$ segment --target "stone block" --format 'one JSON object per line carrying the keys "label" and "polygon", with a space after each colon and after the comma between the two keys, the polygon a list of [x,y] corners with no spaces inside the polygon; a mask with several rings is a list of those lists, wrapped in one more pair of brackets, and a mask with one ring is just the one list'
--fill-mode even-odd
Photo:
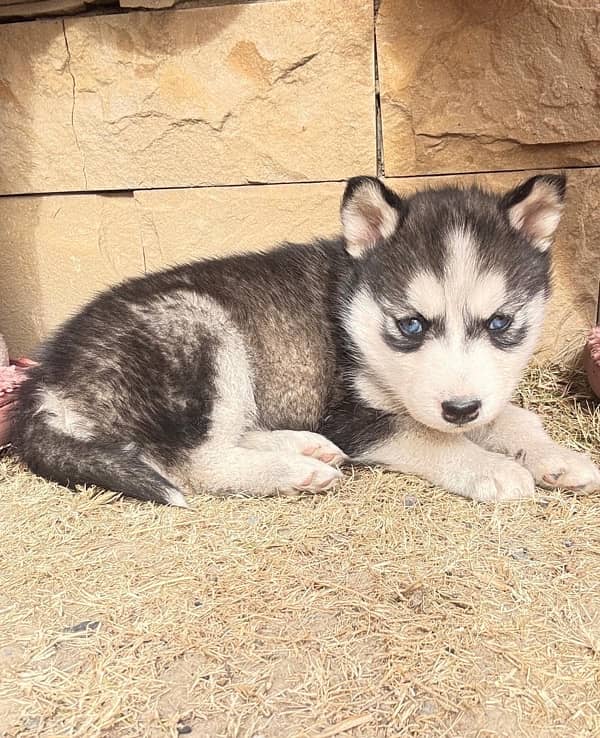
{"label": "stone block", "polygon": [[284,185],[141,191],[134,192],[141,221],[142,242],[148,271],[199,258],[221,256],[248,251],[266,250],[283,241],[302,242],[321,236],[334,235],[339,232],[339,205],[344,187],[343,183]]}
{"label": "stone block", "polygon": [[500,3],[458,0],[411,2],[404,0],[382,0],[378,13],[377,41],[381,96],[385,171],[388,176],[560,167],[569,165],[600,164],[600,102],[598,95],[600,60],[600,5],[588,1],[576,0],[560,3],[537,0],[527,3],[510,0]]}
{"label": "stone block", "polygon": [[371,0],[290,0],[286,2],[235,4],[192,9],[67,18],[64,22],[10,24],[1,29],[0,46],[8,52],[8,64],[3,64],[1,90],[11,106],[0,106],[0,125],[4,131],[0,164],[0,194],[54,191],[154,188],[212,184],[338,180],[360,172],[373,173],[376,166],[373,61],[373,17]]}
{"label": "stone block", "polygon": [[68,195],[62,196],[0,197],[0,333],[5,336],[11,355],[16,356],[29,352],[55,327],[96,292],[128,276],[143,273],[143,255],[140,243],[139,221],[133,198],[90,195]]}
{"label": "stone block", "polygon": [[0,26],[0,193],[33,193],[85,189],[85,182],[81,155],[72,121],[74,98],[73,79],[69,71],[69,60],[62,21],[49,21],[5,24]]}

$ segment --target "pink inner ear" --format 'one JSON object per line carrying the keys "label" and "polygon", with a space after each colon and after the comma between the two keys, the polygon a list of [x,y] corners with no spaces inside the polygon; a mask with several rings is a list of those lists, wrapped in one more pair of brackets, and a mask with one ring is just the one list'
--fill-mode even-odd
{"label": "pink inner ear", "polygon": [[369,223],[363,222],[357,231],[355,237],[356,243],[362,246],[366,247],[376,242],[377,238],[377,233],[375,229],[371,227]]}
{"label": "pink inner ear", "polygon": [[381,232],[383,221],[381,211],[372,206],[367,205],[363,205],[361,209],[363,218],[364,218],[363,225],[365,243],[372,244],[376,242],[381,236]]}
{"label": "pink inner ear", "polygon": [[344,234],[346,238],[348,252],[356,258],[383,239],[388,237],[393,233],[398,221],[397,212],[387,201],[379,188],[369,182],[357,188],[342,208],[341,217]]}
{"label": "pink inner ear", "polygon": [[541,185],[536,185],[531,193],[522,201],[513,206],[508,214],[514,227],[524,232],[529,239],[539,248],[544,250],[549,247],[551,239],[559,223],[562,205],[557,198],[556,193]]}
{"label": "pink inner ear", "polygon": [[350,242],[361,251],[374,245],[382,236],[381,230],[383,226],[383,215],[377,207],[368,203],[362,202],[354,205],[349,211],[346,220],[346,224],[347,236]]}
{"label": "pink inner ear", "polygon": [[553,213],[552,208],[548,207],[547,203],[541,202],[534,202],[526,208],[523,214],[523,222],[522,226],[533,238],[537,239],[546,238],[553,232],[547,228],[547,221],[553,217]]}

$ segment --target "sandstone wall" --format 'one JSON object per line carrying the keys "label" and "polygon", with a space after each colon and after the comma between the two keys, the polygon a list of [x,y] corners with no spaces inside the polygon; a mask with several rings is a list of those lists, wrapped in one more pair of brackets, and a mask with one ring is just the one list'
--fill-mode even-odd
{"label": "sandstone wall", "polygon": [[565,168],[570,177],[569,202],[556,245],[556,290],[541,354],[544,358],[578,347],[593,318],[600,270],[600,10],[579,0],[559,4],[506,2],[381,0],[376,14],[372,0],[279,0],[166,10],[57,18],[0,25],[0,325],[13,354],[30,351],[42,337],[95,291],[124,277],[195,257],[268,247],[279,240],[301,240],[338,231],[338,206],[344,178],[360,173],[384,175],[399,192],[454,179],[467,182],[475,178],[501,190],[539,170]]}

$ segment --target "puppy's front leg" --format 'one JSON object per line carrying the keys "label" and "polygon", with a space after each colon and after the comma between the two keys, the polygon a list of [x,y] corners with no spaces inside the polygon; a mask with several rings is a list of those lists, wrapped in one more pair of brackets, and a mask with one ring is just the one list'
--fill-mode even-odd
{"label": "puppy's front leg", "polygon": [[569,489],[584,493],[600,490],[600,471],[588,456],[556,444],[547,434],[539,417],[532,412],[514,405],[508,405],[493,423],[469,433],[471,440],[488,450],[508,454],[530,471],[539,485],[548,488],[558,488]]}
{"label": "puppy's front leg", "polygon": [[414,474],[459,495],[480,501],[504,500],[525,498],[533,495],[535,488],[533,477],[523,466],[501,454],[489,452],[462,436],[445,434],[421,428],[394,435],[380,444],[372,447],[355,460],[365,463],[376,463],[400,472]]}

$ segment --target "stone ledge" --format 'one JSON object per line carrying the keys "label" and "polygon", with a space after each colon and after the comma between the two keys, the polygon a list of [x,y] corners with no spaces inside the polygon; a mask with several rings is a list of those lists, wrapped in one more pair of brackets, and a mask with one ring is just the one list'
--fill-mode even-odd
{"label": "stone ledge", "polygon": [[[0,22],[21,19],[29,19],[76,14],[95,9],[100,13],[108,9],[112,12],[116,12],[119,8],[126,9],[146,9],[151,10],[171,8],[175,6],[183,8],[194,8],[220,5],[225,4],[223,0],[24,0],[0,0]],[[288,0],[228,0],[229,4],[256,2],[284,2]]]}

